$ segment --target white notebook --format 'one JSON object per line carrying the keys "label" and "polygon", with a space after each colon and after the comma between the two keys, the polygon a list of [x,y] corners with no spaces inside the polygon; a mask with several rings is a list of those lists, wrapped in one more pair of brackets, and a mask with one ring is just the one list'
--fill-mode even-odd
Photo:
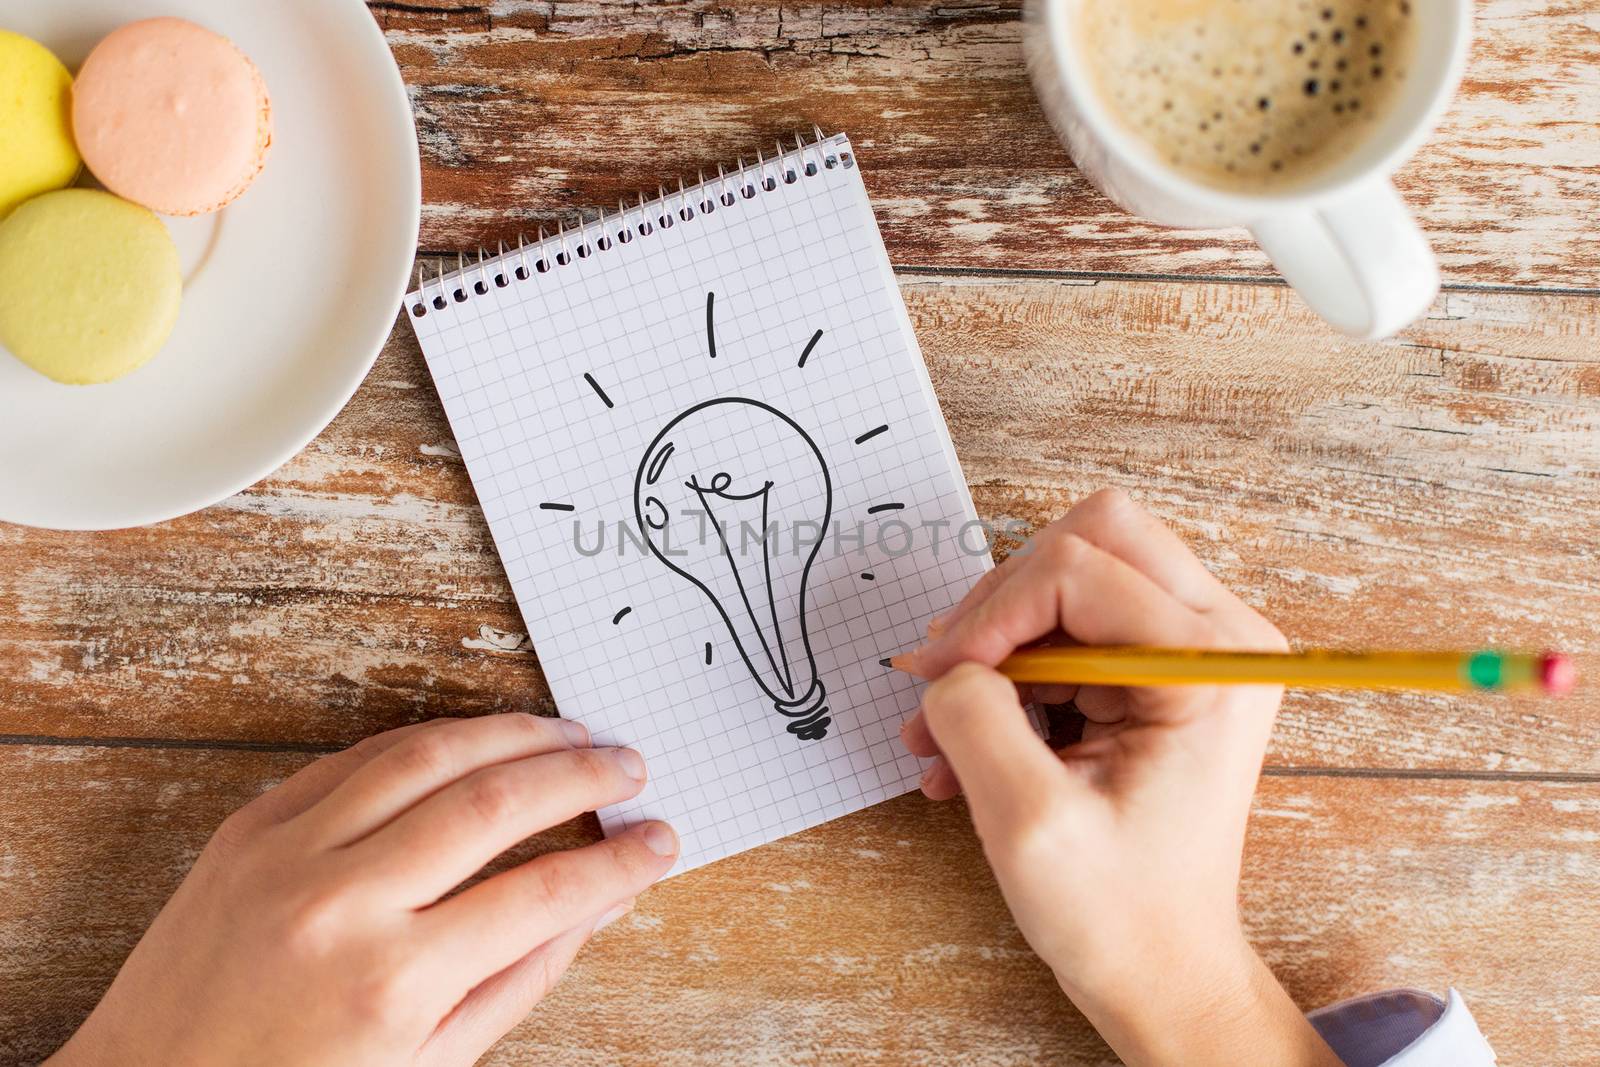
{"label": "white notebook", "polygon": [[640,797],[599,813],[608,834],[650,817],[670,820],[682,836],[681,872],[914,789],[924,767],[898,744],[899,724],[917,709],[920,687],[882,661],[920,641],[928,618],[956,603],[991,561],[846,136],[836,135],[428,282],[406,304],[560,713],[588,726],[597,744],[636,746],[652,774]]}

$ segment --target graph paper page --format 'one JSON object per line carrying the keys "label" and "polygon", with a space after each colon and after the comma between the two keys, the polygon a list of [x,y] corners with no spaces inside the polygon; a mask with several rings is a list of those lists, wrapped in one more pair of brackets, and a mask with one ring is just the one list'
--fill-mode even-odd
{"label": "graph paper page", "polygon": [[649,818],[669,820],[682,836],[681,872],[910,791],[924,767],[897,744],[899,724],[918,707],[919,686],[881,661],[919,642],[928,618],[956,603],[991,562],[848,142],[841,134],[747,173],[750,186],[731,176],[604,225],[611,247],[596,248],[599,226],[567,243],[567,262],[537,269],[550,245],[504,257],[411,295],[406,304],[560,713],[588,726],[597,745],[632,745],[646,756],[651,781],[638,798],[599,813],[608,834]]}

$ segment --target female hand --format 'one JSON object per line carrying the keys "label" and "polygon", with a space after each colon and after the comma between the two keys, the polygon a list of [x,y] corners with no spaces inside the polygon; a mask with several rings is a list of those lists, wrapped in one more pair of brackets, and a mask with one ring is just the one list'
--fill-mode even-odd
{"label": "female hand", "polygon": [[495,856],[532,835],[586,811],[634,797],[646,781],[643,759],[630,749],[593,749],[582,726],[558,719],[509,714],[463,720],[437,720],[381,734],[312,764],[227,818],[133,952],[97,1008],[50,1064],[189,1065],[468,1065],[524,1016],[555,984],[594,929],[629,909],[633,898],[665,874],[677,854],[677,837],[665,823],[650,823],[585,848],[542,856],[445,898]]}
{"label": "female hand", "polygon": [[1019,646],[1046,639],[1087,644],[1274,650],[1288,647],[1276,628],[1223,587],[1174,534],[1118,491],[1091,496],[984,577],[955,609],[930,627],[930,641],[895,664],[934,681],[901,736],[912,753],[939,757],[922,781],[927,796],[943,800],[965,791],[977,833],[1020,930],[1108,1043],[1130,1064],[1338,1064],[1245,941],[1237,914],[1237,893],[1246,819],[1281,692],[1279,687],[1078,688],[1036,694],[1049,703],[1071,699],[1088,720],[1082,740],[1057,754],[1035,735],[1025,718],[1016,687],[992,668]]}

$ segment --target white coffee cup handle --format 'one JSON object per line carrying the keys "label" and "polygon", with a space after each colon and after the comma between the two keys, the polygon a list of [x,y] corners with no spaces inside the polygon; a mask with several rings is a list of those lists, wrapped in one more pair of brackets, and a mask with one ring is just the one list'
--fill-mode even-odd
{"label": "white coffee cup handle", "polygon": [[1381,179],[1362,186],[1336,202],[1318,210],[1269,217],[1250,226],[1252,234],[1287,281],[1318,314],[1345,334],[1366,339],[1388,337],[1416,319],[1428,308],[1440,288],[1437,263],[1420,228],[1390,182]]}

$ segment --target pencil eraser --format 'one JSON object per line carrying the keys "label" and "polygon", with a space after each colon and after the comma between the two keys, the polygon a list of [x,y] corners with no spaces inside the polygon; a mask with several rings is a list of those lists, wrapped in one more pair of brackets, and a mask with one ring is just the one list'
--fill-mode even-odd
{"label": "pencil eraser", "polygon": [[1545,692],[1551,695],[1563,695],[1569,693],[1576,685],[1577,673],[1575,665],[1569,657],[1560,653],[1550,652],[1544,654],[1540,660],[1540,681]]}

